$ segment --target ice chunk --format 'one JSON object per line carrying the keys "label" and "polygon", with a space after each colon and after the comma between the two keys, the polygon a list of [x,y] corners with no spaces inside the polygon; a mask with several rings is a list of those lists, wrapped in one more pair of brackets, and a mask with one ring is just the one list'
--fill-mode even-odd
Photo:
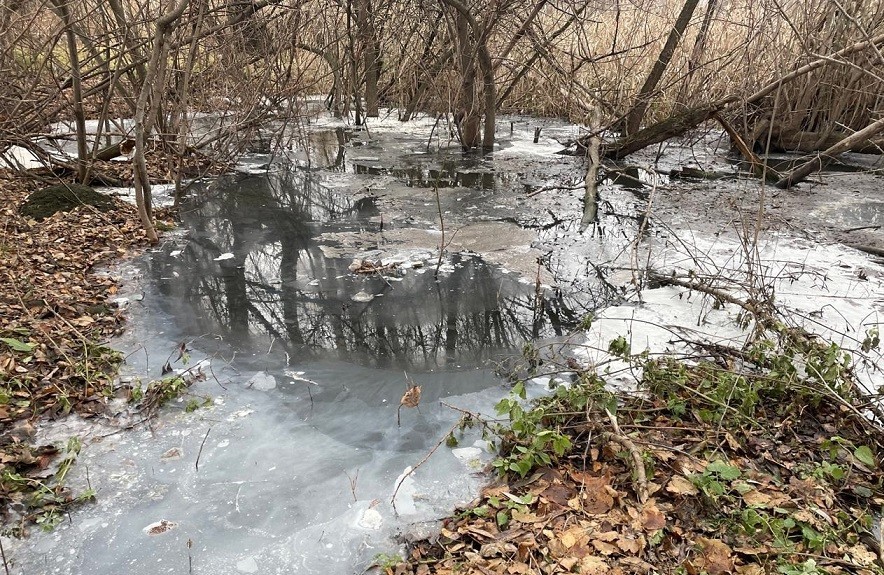
{"label": "ice chunk", "polygon": [[255,573],[258,571],[258,567],[257,562],[254,557],[248,557],[241,560],[236,563],[236,568],[239,572],[246,573]]}
{"label": "ice chunk", "polygon": [[247,381],[246,386],[261,391],[268,391],[276,388],[277,385],[275,377],[262,371],[255,374]]}
{"label": "ice chunk", "polygon": [[377,510],[373,509],[366,509],[363,513],[358,523],[360,527],[373,530],[379,530],[383,523],[383,518]]}
{"label": "ice chunk", "polygon": [[375,296],[364,291],[360,291],[350,297],[352,301],[361,303],[365,303],[369,302],[373,300]]}

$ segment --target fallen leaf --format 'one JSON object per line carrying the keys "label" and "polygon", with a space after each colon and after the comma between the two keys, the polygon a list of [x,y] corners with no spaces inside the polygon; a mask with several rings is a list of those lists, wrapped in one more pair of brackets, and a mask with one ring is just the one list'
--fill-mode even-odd
{"label": "fallen leaf", "polygon": [[860,544],[850,547],[847,551],[857,565],[872,567],[878,558],[874,553],[870,552],[868,548]]}
{"label": "fallen leaf", "polygon": [[559,539],[563,546],[567,549],[571,549],[584,534],[584,532],[581,528],[577,527],[572,527],[560,535]]}
{"label": "fallen leaf", "polygon": [[88,315],[84,315],[71,321],[72,324],[81,327],[87,327],[95,322],[94,318]]}
{"label": "fallen leaf", "polygon": [[413,408],[419,405],[421,397],[421,386],[414,385],[405,392],[400,401],[400,405]]}
{"label": "fallen leaf", "polygon": [[581,559],[579,565],[579,573],[586,575],[607,575],[610,571],[609,565],[601,558],[594,556],[586,556]]}
{"label": "fallen leaf", "polygon": [[533,513],[522,511],[518,509],[514,509],[511,514],[511,518],[515,521],[518,521],[522,523],[535,523],[541,520],[539,517]]}
{"label": "fallen leaf", "polygon": [[665,488],[667,492],[682,496],[693,496],[698,494],[698,490],[690,480],[681,475],[673,475],[667,484]]}
{"label": "fallen leaf", "polygon": [[764,493],[754,489],[742,494],[742,497],[745,503],[751,506],[758,507],[769,507],[771,502],[770,496]]}
{"label": "fallen leaf", "polygon": [[622,537],[617,540],[615,544],[623,552],[635,555],[641,550],[641,546],[638,540],[630,538]]}
{"label": "fallen leaf", "polygon": [[601,553],[605,555],[611,555],[618,552],[618,547],[612,544],[602,541],[596,539],[591,541],[591,543],[596,550]]}
{"label": "fallen leaf", "polygon": [[642,529],[649,532],[655,531],[664,528],[666,524],[666,519],[662,512],[659,510],[654,501],[649,501],[643,507],[639,518]]}
{"label": "fallen leaf", "polygon": [[700,537],[697,541],[700,548],[700,552],[694,563],[695,567],[706,572],[710,575],[721,575],[734,572],[734,566],[731,548],[721,541],[716,539],[709,539]]}
{"label": "fallen leaf", "polygon": [[614,506],[614,500],[609,490],[610,486],[608,477],[597,477],[587,480],[584,484],[584,489],[581,504],[584,511],[589,514],[601,514],[606,513]]}
{"label": "fallen leaf", "polygon": [[634,572],[645,574],[649,573],[655,570],[654,565],[636,557],[625,557],[620,559],[620,563],[629,566],[631,571]]}

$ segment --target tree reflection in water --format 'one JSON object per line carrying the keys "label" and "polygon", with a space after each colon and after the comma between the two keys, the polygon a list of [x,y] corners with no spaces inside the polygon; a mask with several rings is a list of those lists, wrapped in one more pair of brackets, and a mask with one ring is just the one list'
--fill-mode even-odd
{"label": "tree reflection in water", "polygon": [[[527,340],[560,333],[563,308],[553,309],[548,302],[537,305],[533,286],[489,265],[477,256],[455,253],[448,258],[449,270],[436,281],[432,269],[408,270],[399,281],[388,282],[379,276],[356,276],[348,270],[351,258],[325,256],[317,237],[324,232],[378,231],[378,210],[372,198],[356,199],[323,187],[307,170],[284,169],[266,174],[230,176],[216,184],[210,198],[192,202],[181,211],[185,226],[189,229],[188,243],[178,257],[156,256],[152,270],[159,283],[167,307],[187,334],[217,334],[238,349],[267,349],[268,345],[279,346],[296,359],[325,355],[381,367],[428,369],[438,365],[477,365],[496,353],[514,350]],[[350,298],[359,291],[379,295],[369,302],[355,302]],[[230,252],[233,258],[215,261],[220,255]]]}

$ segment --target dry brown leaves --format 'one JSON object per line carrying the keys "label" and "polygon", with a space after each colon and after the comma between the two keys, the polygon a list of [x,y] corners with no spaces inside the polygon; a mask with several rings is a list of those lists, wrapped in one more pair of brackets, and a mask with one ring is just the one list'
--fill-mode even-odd
{"label": "dry brown leaves", "polygon": [[349,271],[356,274],[372,274],[389,273],[395,271],[398,266],[394,263],[385,265],[379,260],[374,261],[358,259],[355,259],[348,267]]}
{"label": "dry brown leaves", "polygon": [[100,409],[106,390],[114,375],[117,358],[98,345],[120,329],[123,315],[107,302],[118,290],[115,278],[96,272],[96,267],[128,256],[147,243],[133,207],[119,201],[117,209],[104,213],[85,207],[66,213],[58,213],[40,223],[21,217],[16,210],[29,192],[40,184],[17,179],[9,173],[0,172],[0,230],[0,339],[0,429],[4,434],[16,419],[75,410],[86,415]]}
{"label": "dry brown leaves", "polygon": [[417,385],[410,381],[407,381],[407,390],[400,399],[400,403],[397,409],[397,426],[401,426],[401,407],[415,408],[419,408],[421,397],[421,386]]}
{"label": "dry brown leaves", "polygon": [[[551,574],[555,573],[638,574],[682,572],[688,575],[708,575],[776,573],[779,566],[793,566],[798,574],[809,557],[822,572],[871,574],[884,572],[879,545],[862,537],[856,520],[864,514],[854,494],[842,493],[833,484],[812,475],[807,466],[782,454],[805,457],[808,444],[794,438],[792,443],[771,444],[763,435],[728,439],[715,427],[686,423],[658,415],[650,419],[643,413],[639,431],[631,431],[632,440],[643,447],[654,467],[647,469],[650,498],[643,504],[636,492],[629,460],[614,442],[604,443],[601,423],[582,420],[573,437],[575,455],[553,468],[541,469],[528,478],[491,486],[458,516],[446,520],[437,541],[422,541],[412,547],[409,559],[395,570],[403,574]],[[868,503],[873,507],[882,505],[880,469],[857,478],[853,484],[873,492]],[[623,433],[628,433],[638,412],[621,405]],[[713,460],[704,446],[714,443],[718,447]],[[720,484],[725,493],[712,498],[714,483]],[[780,452],[776,459],[765,455],[768,449]],[[818,445],[819,438],[807,437],[810,446]],[[762,518],[753,525],[749,518],[754,514]],[[818,546],[814,542],[814,533],[822,534]]]}

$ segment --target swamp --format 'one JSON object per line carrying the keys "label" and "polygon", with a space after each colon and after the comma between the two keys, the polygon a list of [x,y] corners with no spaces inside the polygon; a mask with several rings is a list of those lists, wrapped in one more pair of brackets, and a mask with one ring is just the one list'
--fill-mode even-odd
{"label": "swamp", "polygon": [[205,0],[0,0],[0,198],[0,554],[6,574],[390,574],[884,574],[884,364],[880,336],[884,305],[884,79],[884,4],[865,1],[625,2],[340,0],[333,3]]}

